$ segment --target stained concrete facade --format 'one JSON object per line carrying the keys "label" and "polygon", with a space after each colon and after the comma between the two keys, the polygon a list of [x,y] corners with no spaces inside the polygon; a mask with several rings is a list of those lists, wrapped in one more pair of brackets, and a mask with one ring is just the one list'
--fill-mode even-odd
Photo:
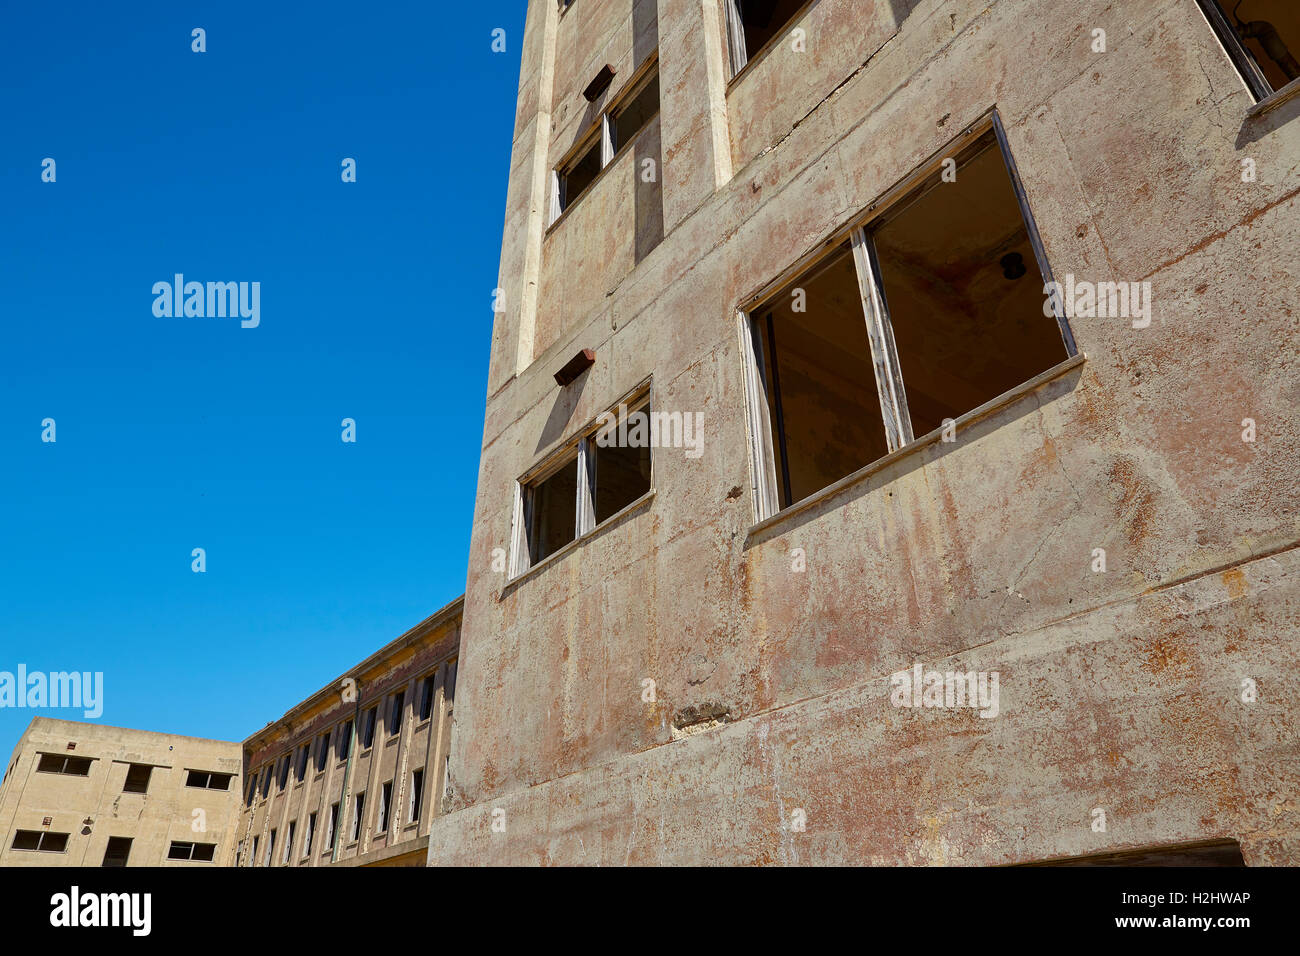
{"label": "stained concrete facade", "polygon": [[239,743],[136,730],[36,716],[21,737],[7,766],[0,792],[0,866],[103,866],[112,840],[117,851],[117,866],[200,866],[229,865],[235,849],[234,823],[241,779],[242,755]]}
{"label": "stained concrete facade", "polygon": [[[1257,103],[1195,0],[817,0],[802,7],[779,39],[731,77],[725,0],[533,0],[528,6],[467,591],[450,809],[428,832],[430,864],[1011,864],[1227,840],[1253,865],[1300,863],[1297,672],[1300,634],[1296,329],[1300,282],[1300,98]],[[951,443],[926,435],[773,518],[762,511],[741,310],[865,220],[912,175],[930,168],[996,113],[1053,275],[1151,284],[1152,321],[1071,316],[1072,359],[967,419]],[[521,481],[580,439],[603,412],[648,381],[656,408],[703,415],[704,454],[655,448],[652,493],[539,564],[520,572]],[[660,116],[556,219],[553,177],[645,58],[658,53]],[[1000,673],[999,714],[893,706],[891,676],[915,667]],[[573,384],[559,387],[552,375],[585,348],[597,359]],[[645,211],[642,160],[657,159],[660,211]],[[605,64],[615,78],[592,102],[582,93]]]}
{"label": "stained concrete facade", "polygon": [[[417,866],[425,863],[430,823],[441,810],[448,785],[445,772],[450,741],[457,673],[461,602],[459,598],[385,646],[243,742],[247,782],[238,814],[236,866]],[[355,802],[358,795],[365,795],[358,817]]]}

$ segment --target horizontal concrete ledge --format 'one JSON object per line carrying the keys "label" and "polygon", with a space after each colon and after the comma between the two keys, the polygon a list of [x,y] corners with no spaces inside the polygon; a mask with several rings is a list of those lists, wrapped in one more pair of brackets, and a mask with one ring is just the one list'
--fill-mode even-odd
{"label": "horizontal concrete ledge", "polygon": [[382,864],[395,858],[420,851],[427,851],[429,837],[425,835],[414,840],[405,840],[392,846],[388,846],[366,852],[357,856],[337,861],[333,866],[351,867],[368,866]]}
{"label": "horizontal concrete ledge", "polygon": [[[759,537],[780,526],[793,517],[834,497],[884,469],[941,439],[944,429],[940,428],[918,438],[815,493],[752,526],[747,533],[746,548]],[[1086,353],[1080,352],[1033,378],[953,420],[958,431],[1006,407],[1050,382],[1083,365],[1087,358]]]}

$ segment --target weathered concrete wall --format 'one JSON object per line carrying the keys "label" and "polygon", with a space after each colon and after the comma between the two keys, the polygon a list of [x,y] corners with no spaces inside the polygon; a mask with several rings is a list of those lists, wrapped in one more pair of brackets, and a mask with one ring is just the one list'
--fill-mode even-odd
{"label": "weathered concrete wall", "polygon": [[[429,832],[434,862],[1009,862],[1226,836],[1241,840],[1248,862],[1300,862],[1296,820],[1297,490],[1300,456],[1292,420],[1300,395],[1295,346],[1300,279],[1300,99],[1255,116],[1248,91],[1192,1],[1021,0],[819,1],[802,16],[808,52],[772,49],[718,95],[725,54],[712,0],[661,0],[665,239],[620,279],[565,279],[586,292],[558,294],[543,229],[520,229],[517,197],[535,192],[537,137],[517,137],[502,258],[502,284],[537,281],[535,314],[511,307],[497,319],[465,608],[458,727],[450,758],[456,808]],[[1152,282],[1154,308],[1148,329],[1117,318],[1074,318],[1071,326],[1085,361],[942,443],[899,456],[847,488],[755,534],[736,310],[996,106],[1056,278]],[[516,479],[650,375],[656,407],[704,414],[705,455],[656,449],[654,500],[510,585],[492,552],[509,548]],[[916,664],[1001,672],[1001,715],[889,707],[889,675]],[[517,129],[550,127],[549,105],[586,83],[557,55],[554,3],[530,3]],[[625,220],[585,224],[584,262],[628,241]],[[716,704],[731,723],[674,741],[674,715]],[[599,360],[576,384],[557,390],[551,373],[584,346]],[[611,209],[607,176],[582,203]],[[789,830],[792,808],[807,811],[807,832]],[[1092,29],[1106,29],[1107,53],[1092,52]],[[1244,678],[1257,682],[1258,701],[1241,702]],[[1107,550],[1107,571],[1092,572],[1093,549]],[[1257,422],[1257,441],[1242,442],[1243,418]],[[505,832],[490,830],[491,809],[505,810]],[[642,702],[642,679],[656,681],[657,701]],[[1257,179],[1242,182],[1242,159],[1254,159]],[[1107,831],[1091,829],[1096,807],[1107,811]],[[793,549],[806,553],[807,571],[792,571]],[[534,330],[555,342],[534,353]]]}
{"label": "weathered concrete wall", "polygon": [[[102,866],[109,837],[131,838],[127,866],[196,866],[229,865],[236,844],[233,823],[242,780],[240,744],[41,717],[33,720],[15,748],[0,795],[0,866]],[[15,833],[18,829],[70,834],[65,851],[57,853],[13,849]],[[90,774],[81,776],[36,771],[42,753],[91,759]],[[212,862],[167,860],[172,841],[216,844]],[[187,786],[188,770],[233,775],[227,791]],[[145,793],[122,792],[132,763],[153,766]]]}

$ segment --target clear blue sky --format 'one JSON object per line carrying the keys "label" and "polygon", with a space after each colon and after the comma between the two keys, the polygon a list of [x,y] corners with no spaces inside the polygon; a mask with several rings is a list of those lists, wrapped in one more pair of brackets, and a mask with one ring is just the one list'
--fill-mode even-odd
{"label": "clear blue sky", "polygon": [[[492,314],[508,176],[524,2],[248,3],[83,3],[66,5],[6,3],[0,25],[0,669],[103,671],[104,723],[238,741],[463,592],[483,419]],[[155,318],[151,287],[179,272],[188,280],[261,282],[260,326],[244,330],[235,319]],[[35,713],[0,707],[0,761]],[[357,183],[341,182],[342,158],[357,159]],[[193,27],[205,28],[207,52],[191,52]],[[341,441],[343,418],[357,421],[356,444]],[[56,183],[40,181],[45,157],[56,159]],[[506,30],[506,53],[491,51],[493,28]],[[56,443],[40,441],[45,417],[56,420]],[[195,547],[206,549],[206,573],[190,570]],[[47,716],[82,719],[79,711],[45,710]]]}

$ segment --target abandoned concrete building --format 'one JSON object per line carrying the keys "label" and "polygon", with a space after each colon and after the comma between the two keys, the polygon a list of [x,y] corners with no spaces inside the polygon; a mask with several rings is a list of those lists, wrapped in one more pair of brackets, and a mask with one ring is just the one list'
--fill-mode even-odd
{"label": "abandoned concrete building", "polygon": [[[528,5],[464,621],[449,810],[429,831],[429,863],[1009,864],[1185,849],[1253,865],[1300,862],[1297,660],[1297,475],[1300,95],[1300,7],[1286,0],[1078,0],[534,0]],[[611,440],[608,412],[636,420]]]}
{"label": "abandoned concrete building", "polygon": [[234,845],[234,827],[242,762],[240,744],[36,716],[18,742],[0,784],[0,866],[174,866],[224,862]]}
{"label": "abandoned concrete building", "polygon": [[424,866],[430,822],[442,809],[457,669],[461,603],[458,598],[244,741],[246,772],[234,866]]}
{"label": "abandoned concrete building", "polygon": [[[181,773],[235,774],[229,816],[210,859],[232,866],[586,864],[1299,864],[1300,554],[1297,327],[1300,302],[1300,5],[1282,0],[530,0],[527,11],[466,594],[245,740],[241,770],[215,741],[201,759],[118,742],[94,752],[85,724],[28,731],[0,801],[7,861],[71,841],[143,763],[174,785]],[[76,755],[98,758],[85,797],[13,798],[76,739]],[[189,826],[184,800],[127,862],[159,859]],[[96,823],[76,862],[112,855],[113,824]]]}

